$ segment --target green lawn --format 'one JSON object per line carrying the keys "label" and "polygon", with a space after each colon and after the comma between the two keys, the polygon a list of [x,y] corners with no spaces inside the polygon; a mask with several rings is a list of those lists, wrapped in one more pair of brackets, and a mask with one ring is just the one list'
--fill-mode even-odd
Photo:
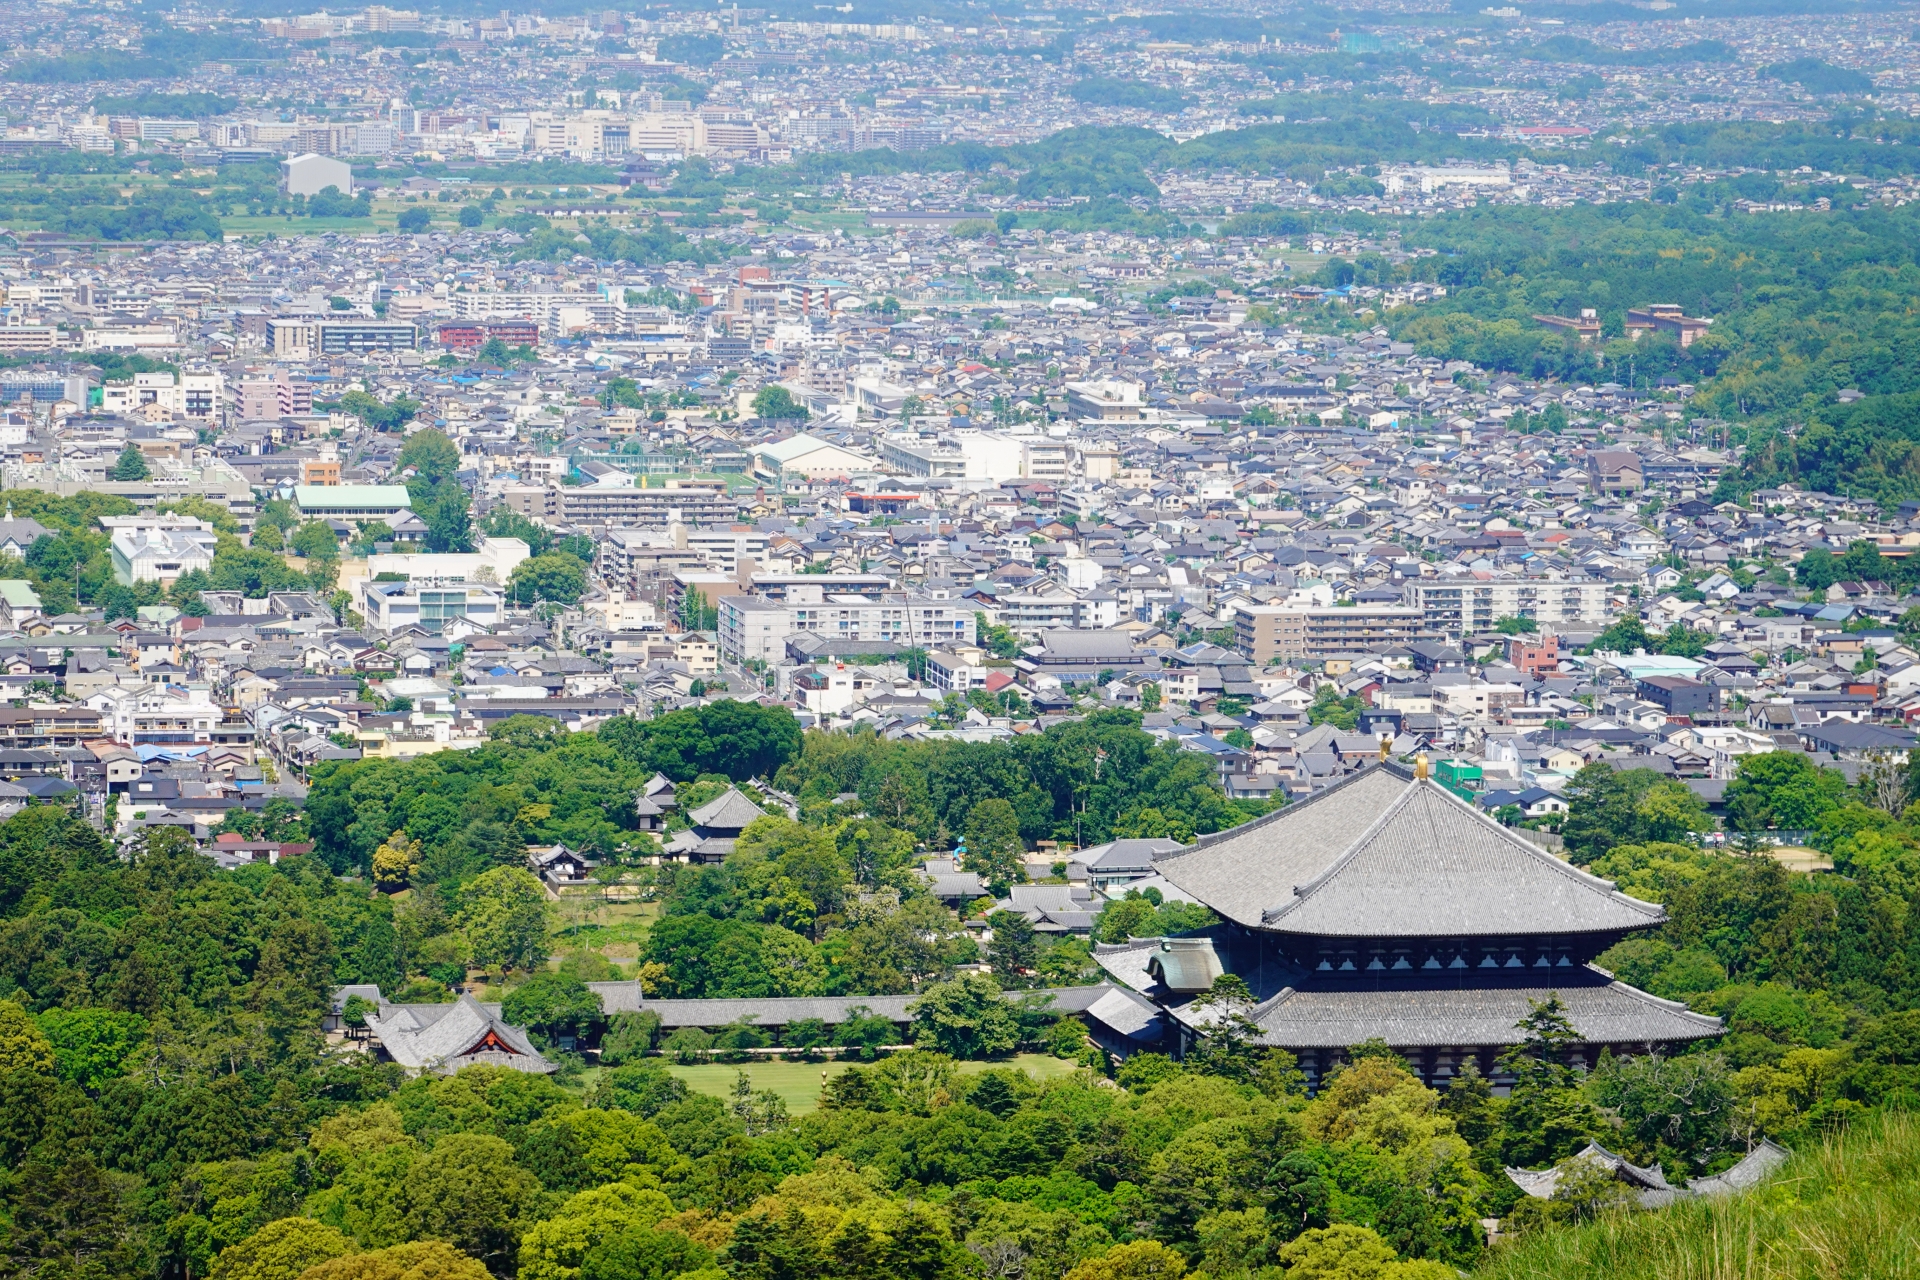
{"label": "green lawn", "polygon": [[563,902],[560,908],[562,919],[560,934],[566,949],[593,951],[615,961],[636,961],[653,921],[660,913],[660,904],[634,902],[596,903],[573,900]]}
{"label": "green lawn", "polygon": [[[756,1090],[771,1089],[780,1095],[794,1115],[815,1110],[825,1080],[845,1070],[851,1064],[837,1061],[812,1063],[779,1061],[758,1061],[738,1064],[669,1065],[668,1071],[686,1081],[691,1090],[724,1099],[731,1098],[737,1074],[744,1070],[753,1081]],[[1039,1080],[1072,1075],[1077,1065],[1048,1055],[1021,1054],[1002,1063],[962,1062],[957,1067],[963,1073],[982,1070],[989,1066],[1006,1065],[1021,1068]]]}

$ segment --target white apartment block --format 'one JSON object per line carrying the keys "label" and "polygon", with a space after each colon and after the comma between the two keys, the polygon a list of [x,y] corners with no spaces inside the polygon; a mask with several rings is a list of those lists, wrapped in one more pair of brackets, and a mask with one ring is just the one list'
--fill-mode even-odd
{"label": "white apartment block", "polygon": [[726,574],[738,573],[742,559],[751,559],[757,566],[764,563],[769,544],[768,534],[749,526],[719,527],[703,526],[693,527],[679,526],[684,532],[684,546],[701,554],[709,565]]}
{"label": "white apartment block", "polygon": [[1457,637],[1465,633],[1489,630],[1503,617],[1529,618],[1548,630],[1558,625],[1591,624],[1605,627],[1609,619],[1607,610],[1608,584],[1597,580],[1514,579],[1421,581],[1412,585],[1412,604],[1421,611],[1428,629]]}
{"label": "white apartment block", "polygon": [[882,444],[882,459],[889,469],[908,476],[1002,482],[1019,479],[1040,479],[1063,482],[1068,478],[1073,449],[1067,441],[1041,436],[1020,436],[1007,433],[965,429],[946,433],[935,439],[907,433],[893,433]]}
{"label": "white apartment block", "polygon": [[1517,684],[1478,681],[1437,684],[1433,687],[1433,702],[1436,709],[1464,720],[1482,722],[1497,718],[1514,708],[1526,705],[1526,692]]}
{"label": "white apartment block", "polygon": [[153,404],[174,416],[204,419],[215,418],[222,402],[225,379],[221,372],[186,370],[177,375],[165,372],[136,373],[128,380],[117,380],[103,384],[101,409],[107,413],[129,415]]}
{"label": "white apartment block", "polygon": [[1118,598],[1103,590],[1079,594],[1064,592],[1057,593],[1011,594],[998,598],[995,619],[1024,639],[1037,639],[1044,632],[1057,629],[1100,630],[1116,626],[1120,620]]}
{"label": "white apartment block", "polygon": [[728,596],[718,599],[718,637],[721,653],[734,660],[783,661],[787,639],[797,634],[810,633],[834,640],[881,641],[932,649],[975,642],[975,617],[970,606],[919,595],[890,595],[877,600],[855,595],[835,593],[811,600],[772,601],[750,596]]}
{"label": "white apartment block", "polygon": [[210,743],[223,718],[223,709],[211,700],[206,686],[172,686],[144,685],[106,687],[84,701],[87,706],[101,714],[101,729],[115,741],[125,745]]}

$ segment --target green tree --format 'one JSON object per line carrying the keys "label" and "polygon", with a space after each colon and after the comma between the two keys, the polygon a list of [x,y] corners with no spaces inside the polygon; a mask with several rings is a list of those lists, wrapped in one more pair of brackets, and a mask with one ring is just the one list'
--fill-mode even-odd
{"label": "green tree", "polygon": [[511,990],[502,1004],[502,1016],[512,1025],[528,1027],[548,1038],[570,1035],[586,1035],[605,1020],[601,998],[577,978],[554,972],[541,972]]}
{"label": "green tree", "polygon": [[568,554],[554,552],[544,555],[530,557],[516,565],[509,580],[509,597],[518,604],[548,601],[569,605],[577,603],[585,588],[586,570],[579,560]]}
{"label": "green tree", "polygon": [[646,1052],[654,1047],[660,1036],[661,1019],[659,1014],[651,1011],[616,1013],[611,1019],[601,1041],[601,1062],[604,1066],[615,1067],[629,1064],[637,1066],[644,1064]]}
{"label": "green tree", "polygon": [[1003,988],[1014,989],[1032,985],[1032,974],[1039,968],[1039,943],[1033,926],[1021,912],[1010,910],[1000,910],[992,913],[987,919],[993,935],[988,945],[988,960],[994,976]]}
{"label": "green tree", "polygon": [[1570,808],[1560,827],[1572,861],[1584,865],[1616,845],[1685,840],[1691,834],[1714,829],[1703,802],[1684,785],[1646,769],[1619,771],[1603,760],[1584,765],[1565,789]]}
{"label": "green tree", "polygon": [[1007,800],[996,797],[980,800],[967,818],[964,851],[961,860],[962,868],[980,876],[996,894],[1004,895],[1008,886],[1025,879],[1022,857],[1024,850],[1017,813]]}
{"label": "green tree", "polygon": [[1243,978],[1235,974],[1222,974],[1214,980],[1210,988],[1195,999],[1192,1008],[1208,1017],[1205,1033],[1200,1043],[1184,1062],[1190,1070],[1243,1082],[1253,1081],[1264,1055],[1256,1046],[1263,1033],[1250,1016],[1255,1004],[1252,992]]}
{"label": "green tree", "polygon": [[1019,657],[1021,648],[1018,636],[1009,628],[1000,624],[987,622],[985,614],[975,613],[976,633],[980,645],[999,658],[1011,660]]}
{"label": "green tree", "polygon": [[678,1231],[635,1226],[608,1237],[588,1251],[581,1263],[579,1280],[667,1280],[686,1273],[711,1274],[712,1251]]}
{"label": "green tree", "polygon": [[518,1252],[518,1280],[574,1280],[585,1255],[603,1240],[633,1228],[650,1228],[673,1211],[672,1202],[658,1190],[636,1188],[623,1183],[614,1183],[573,1194],[551,1217],[533,1226],[521,1240]]}
{"label": "green tree", "polygon": [[544,892],[535,877],[522,867],[502,866],[480,874],[462,892],[455,922],[465,935],[470,958],[476,965],[528,970],[536,967],[547,957],[549,942],[548,912]]}
{"label": "green tree", "polygon": [[344,1256],[316,1265],[303,1274],[300,1280],[492,1280],[492,1274],[481,1263],[440,1240],[420,1240]]}
{"label": "green tree", "polygon": [[214,1265],[210,1280],[297,1280],[308,1268],[352,1252],[353,1244],[337,1229],[305,1217],[286,1217],[266,1224],[247,1238],[223,1250]]}
{"label": "green tree", "polygon": [[443,1240],[484,1263],[497,1274],[510,1274],[524,1217],[541,1203],[541,1185],[516,1163],[512,1146],[491,1134],[462,1132],[443,1136],[411,1167],[407,1189],[407,1229],[414,1238]]}
{"label": "green tree", "polygon": [[[688,1097],[685,1082],[670,1074],[658,1060],[644,1060],[605,1069],[597,1078],[587,1100],[588,1106],[626,1110],[643,1117],[650,1117]],[[631,1015],[619,1014],[609,1032],[610,1037],[621,1030],[621,1020]]]}
{"label": "green tree", "polygon": [[22,1005],[12,1000],[0,1000],[0,1073],[23,1072],[53,1077],[56,1071],[56,1057],[54,1048],[40,1027]]}
{"label": "green tree", "polygon": [[718,609],[698,587],[690,587],[684,592],[678,608],[678,617],[682,627],[689,631],[713,631],[718,625]]}
{"label": "green tree", "polygon": [[1817,827],[1825,816],[1846,802],[1848,786],[1840,771],[1818,767],[1802,752],[1777,751],[1741,756],[1724,795],[1731,827],[1744,832],[1757,832],[1769,829],[1808,830]]}
{"label": "green tree", "polygon": [[1695,1054],[1669,1058],[1649,1053],[1621,1059],[1605,1054],[1585,1086],[1594,1102],[1618,1116],[1626,1133],[1633,1138],[1642,1154],[1651,1155],[1664,1149],[1681,1156],[1689,1168],[1697,1168],[1731,1141],[1728,1123],[1736,1101],[1732,1078],[1720,1054]]}
{"label": "green tree", "polygon": [[[43,1012],[35,1019],[53,1051],[55,1068],[60,1078],[73,1082],[90,1091],[97,1091],[108,1081],[127,1073],[149,1048],[147,1020],[136,1014],[97,1008],[55,1009]],[[0,1059],[7,1053],[0,1047]]]}
{"label": "green tree", "polygon": [[1178,1280],[1186,1274],[1186,1260],[1179,1252],[1156,1240],[1141,1240],[1115,1246],[1098,1256],[1081,1262],[1065,1274],[1064,1280]]}
{"label": "green tree", "polygon": [[948,982],[931,985],[909,1009],[913,1019],[915,1044],[931,1046],[957,1059],[982,1059],[1003,1056],[1016,1050],[1021,1040],[1018,1017],[991,976],[971,972]]}
{"label": "green tree", "polygon": [[1647,632],[1640,618],[1632,614],[1626,614],[1607,627],[1593,642],[1592,649],[1596,652],[1615,652],[1628,655],[1653,648],[1654,642]]}
{"label": "green tree", "polygon": [[150,478],[151,471],[143,453],[136,445],[130,442],[125,447],[107,473],[107,478],[112,481],[140,481]]}
{"label": "green tree", "polygon": [[413,476],[434,487],[455,479],[460,465],[459,450],[445,434],[434,427],[409,434],[395,462],[396,473],[414,472]]}
{"label": "green tree", "polygon": [[1661,654],[1691,658],[1697,658],[1704,652],[1708,637],[1680,622],[1675,622],[1657,638],[1652,648]]}
{"label": "green tree", "polygon": [[800,727],[789,709],[723,699],[703,706],[674,712],[643,722],[620,716],[602,725],[597,737],[627,759],[679,781],[689,781],[703,774],[717,774],[742,782],[757,776],[770,777],[799,752],[803,741]]}
{"label": "green tree", "polygon": [[418,234],[426,232],[432,224],[432,214],[429,209],[422,207],[413,207],[401,211],[396,222],[397,229],[403,234]]}
{"label": "green tree", "polygon": [[[344,393],[339,400],[326,406],[354,415],[372,430],[383,432],[396,432],[415,417],[420,403],[400,395],[390,402],[383,402],[367,392],[355,389]],[[283,523],[283,528],[292,525],[290,519]]]}
{"label": "green tree", "polygon": [[309,559],[337,559],[339,555],[339,543],[332,529],[325,521],[311,520],[296,528],[289,543],[290,549],[296,554]]}
{"label": "green tree", "polygon": [[779,386],[768,386],[761,389],[753,398],[752,407],[756,416],[768,419],[803,420],[809,417],[807,409],[795,399],[786,388]]}
{"label": "green tree", "polygon": [[141,1267],[134,1222],[129,1220],[123,1187],[84,1149],[63,1159],[51,1159],[52,1152],[37,1151],[13,1171],[9,1229],[0,1240],[0,1258],[10,1276],[113,1277],[137,1274]]}
{"label": "green tree", "polygon": [[1575,1153],[1606,1126],[1599,1115],[1580,1092],[1578,1071],[1567,1061],[1569,1048],[1581,1040],[1556,992],[1543,1001],[1530,1002],[1530,1012],[1515,1025],[1522,1035],[1521,1041],[1500,1056],[1499,1065],[1515,1079],[1508,1100],[1501,1113],[1500,1158],[1513,1167],[1536,1168]]}
{"label": "green tree", "polygon": [[458,217],[459,226],[466,229],[478,229],[484,224],[484,215],[478,205],[469,204],[462,207]]}

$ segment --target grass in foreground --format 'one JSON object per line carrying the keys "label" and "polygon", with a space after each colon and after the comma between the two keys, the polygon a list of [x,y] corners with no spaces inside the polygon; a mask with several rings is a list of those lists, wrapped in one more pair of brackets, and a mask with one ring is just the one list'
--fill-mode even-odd
{"label": "grass in foreground", "polygon": [[[780,1095],[792,1115],[803,1114],[815,1110],[825,1081],[854,1063],[841,1061],[815,1062],[760,1061],[738,1064],[669,1065],[668,1071],[686,1082],[692,1091],[730,1100],[738,1072],[746,1071],[756,1091],[770,1089]],[[1070,1075],[1077,1069],[1074,1063],[1047,1055],[1022,1054],[998,1063],[961,1062],[955,1068],[963,1074],[993,1066],[1016,1067],[1041,1080]]]}
{"label": "grass in foreground", "polygon": [[1907,1280],[1920,1276],[1920,1119],[1902,1113],[1860,1123],[1848,1132],[1801,1153],[1758,1190],[1733,1198],[1685,1202],[1657,1212],[1613,1215],[1583,1226],[1545,1232],[1498,1248],[1475,1273],[1477,1280]]}

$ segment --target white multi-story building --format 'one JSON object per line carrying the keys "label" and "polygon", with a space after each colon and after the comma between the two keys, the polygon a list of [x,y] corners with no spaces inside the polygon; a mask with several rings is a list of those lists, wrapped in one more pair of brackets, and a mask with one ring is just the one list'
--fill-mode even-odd
{"label": "white multi-story building", "polygon": [[776,662],[783,659],[788,638],[807,632],[829,640],[884,641],[930,649],[974,643],[976,622],[970,605],[921,595],[889,593],[878,599],[849,594],[790,592],[786,600],[776,602],[753,596],[723,596],[717,601],[719,646],[722,654],[735,661],[754,660]]}
{"label": "white multi-story building", "polygon": [[1047,437],[963,428],[946,432],[933,439],[910,433],[892,433],[883,442],[883,462],[896,472],[914,477],[976,480],[999,483],[1019,479],[1044,479],[1064,482],[1068,477],[1072,451],[1068,442]]}
{"label": "white multi-story building", "polygon": [[1024,639],[1035,639],[1049,630],[1103,630],[1119,623],[1119,600],[1111,593],[1098,590],[1076,592],[1060,589],[1055,591],[1005,595],[997,600],[996,620]]}
{"label": "white multi-story building", "polygon": [[221,372],[208,370],[185,370],[177,375],[163,371],[136,373],[128,379],[109,382],[102,386],[102,410],[107,413],[130,415],[149,405],[155,405],[175,416],[212,420],[217,416],[222,402],[225,380]]}
{"label": "white multi-story building", "polygon": [[204,685],[151,685],[106,687],[85,700],[87,706],[101,714],[101,729],[115,741],[129,746],[210,743],[225,714]]}
{"label": "white multi-story building", "polygon": [[100,523],[110,536],[109,549],[115,579],[124,585],[150,581],[169,586],[185,573],[210,568],[218,540],[212,525],[198,519],[172,515],[138,515],[100,518]]}
{"label": "white multi-story building", "polygon": [[1570,579],[1443,579],[1416,582],[1410,587],[1413,605],[1420,609],[1429,630],[1457,637],[1465,633],[1492,629],[1498,620],[1505,617],[1528,618],[1549,629],[1558,625],[1589,624],[1605,626],[1609,620],[1607,606],[1608,584],[1598,580]]}
{"label": "white multi-story building", "polygon": [[[82,350],[139,353],[154,352],[168,354],[180,351],[183,345],[177,327],[170,323],[150,324],[115,324],[101,325],[83,330],[81,334]],[[153,378],[169,378],[166,374],[138,375]]]}
{"label": "white multi-story building", "polygon": [[360,605],[369,627],[385,635],[415,624],[436,635],[472,627],[490,627],[499,624],[503,616],[501,588],[473,582],[439,585],[418,585],[408,582],[379,582],[364,579],[360,585]]}
{"label": "white multi-story building", "polygon": [[1517,684],[1477,681],[1455,683],[1438,683],[1433,688],[1433,701],[1436,709],[1464,720],[1484,722],[1512,709],[1526,704],[1526,692]]}

